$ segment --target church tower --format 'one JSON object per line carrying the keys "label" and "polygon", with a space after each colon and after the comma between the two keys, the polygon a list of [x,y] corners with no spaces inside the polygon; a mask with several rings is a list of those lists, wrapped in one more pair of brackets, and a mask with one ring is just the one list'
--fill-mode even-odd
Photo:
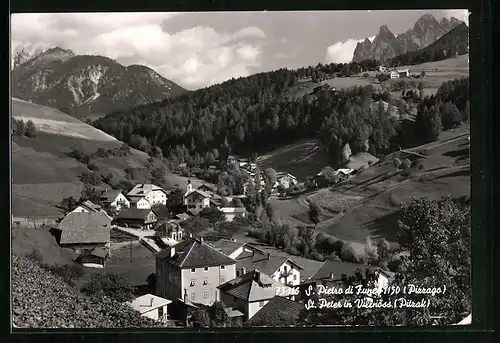
{"label": "church tower", "polygon": [[187,189],[186,194],[191,193],[193,191],[193,187],[190,179],[189,178],[187,185]]}

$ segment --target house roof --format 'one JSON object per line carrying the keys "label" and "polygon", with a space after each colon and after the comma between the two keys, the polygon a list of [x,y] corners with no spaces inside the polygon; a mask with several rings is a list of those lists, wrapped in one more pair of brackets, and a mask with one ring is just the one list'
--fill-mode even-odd
{"label": "house roof", "polygon": [[95,204],[88,200],[85,200],[80,206],[84,207],[91,211],[95,212],[99,211],[102,207],[99,205]]}
{"label": "house roof", "polygon": [[[224,265],[231,265],[236,263],[236,260],[230,258],[210,245],[206,243],[201,239],[187,238],[186,240],[170,248],[165,249],[156,254],[157,258],[164,261],[184,269],[185,268],[189,268],[206,267]],[[171,249],[174,249],[174,256],[171,258]]]}
{"label": "house roof", "polygon": [[199,187],[197,188],[203,191],[208,190],[208,191],[212,191],[212,192],[214,191],[214,187],[210,186],[206,184],[203,184]]}
{"label": "house roof", "polygon": [[146,216],[151,212],[155,213],[156,214],[152,209],[141,209],[130,207],[132,208],[125,208],[118,213],[117,219],[146,219]]}
{"label": "house roof", "polygon": [[221,211],[225,213],[245,213],[246,211],[247,210],[243,207],[237,208],[239,207],[221,207],[220,210]]}
{"label": "house roof", "polygon": [[299,303],[295,301],[279,296],[276,296],[272,299],[263,307],[249,320],[249,324],[255,323],[265,325],[265,323],[272,322],[274,318],[278,319],[279,312],[285,312],[298,319],[300,313],[304,308],[304,304]]}
{"label": "house roof", "polygon": [[60,241],[61,244],[75,244],[98,243],[107,243],[110,239],[111,220],[102,212],[71,212],[59,224],[59,229],[62,231]]}
{"label": "house roof", "polygon": [[131,196],[145,196],[151,192],[154,191],[159,190],[167,194],[167,192],[162,188],[158,186],[151,184],[138,184],[126,195]]}
{"label": "house roof", "polygon": [[106,249],[100,247],[96,247],[98,248],[95,248],[89,252],[87,252],[83,253],[80,257],[90,256],[94,256],[102,258],[106,258],[109,254],[109,251]]}
{"label": "house roof", "polygon": [[120,190],[105,190],[101,195],[101,200],[111,202],[112,202],[123,192]]}
{"label": "house roof", "polygon": [[332,273],[334,279],[340,280],[343,273],[344,274],[349,277],[355,275],[356,270],[360,269],[363,274],[366,269],[373,271],[381,271],[379,267],[347,262],[339,261],[326,260],[311,278],[314,280],[331,279]]}
{"label": "house roof", "polygon": [[211,198],[211,195],[207,192],[197,189],[194,190],[190,192],[185,196],[186,198],[191,196],[197,193],[203,197],[204,198]]}
{"label": "house roof", "polygon": [[278,179],[280,178],[287,177],[287,176],[292,178],[295,179],[296,177],[291,174],[284,172],[277,172],[276,174],[276,178]]}
{"label": "house roof", "polygon": [[269,254],[263,254],[258,252],[251,255],[243,253],[236,257],[237,263],[237,268],[244,268],[247,270],[252,270],[257,269],[261,271],[266,274],[271,275],[282,266],[285,262],[289,262],[299,269],[304,269],[292,260],[286,257],[282,256],[273,256]]}
{"label": "house roof", "polygon": [[221,239],[217,241],[209,243],[210,245],[219,251],[226,255],[229,255],[245,245],[245,243],[239,242],[234,241],[226,239]]}
{"label": "house roof", "polygon": [[256,269],[246,273],[243,275],[227,282],[217,287],[220,291],[243,300],[246,302],[253,302],[271,299],[276,296],[277,289],[283,287],[287,287],[272,278],[268,275]]}
{"label": "house roof", "polygon": [[162,306],[169,305],[172,301],[155,295],[149,294],[145,294],[127,303],[129,306],[143,314],[150,311]]}

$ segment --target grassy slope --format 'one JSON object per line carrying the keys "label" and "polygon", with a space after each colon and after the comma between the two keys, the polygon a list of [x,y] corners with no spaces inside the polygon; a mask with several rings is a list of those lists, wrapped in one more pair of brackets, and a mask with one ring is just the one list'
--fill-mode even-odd
{"label": "grassy slope", "polygon": [[[50,217],[60,215],[60,211],[55,207],[63,197],[72,196],[79,197],[83,184],[79,181],[78,176],[81,172],[87,170],[85,165],[66,155],[73,145],[88,153],[94,152],[100,147],[109,149],[121,146],[121,142],[97,129],[57,110],[16,99],[12,100],[12,113],[15,118],[21,118],[26,121],[31,118],[37,127],[38,131],[36,138],[32,139],[25,137],[12,136],[12,200],[14,216],[37,217]],[[102,173],[113,172],[117,180],[125,179],[124,169],[128,167],[136,168],[143,167],[148,158],[147,154],[133,149],[133,154],[125,158],[111,157],[94,160]],[[183,187],[188,179],[167,173],[165,186],[173,186],[177,184]],[[195,181],[195,185],[200,183]]]}
{"label": "grassy slope", "polygon": [[[323,189],[292,200],[272,200],[277,216],[295,223],[307,222],[308,198],[317,201],[325,208],[329,218],[318,225],[319,230],[341,239],[359,243],[363,242],[367,233],[373,238],[384,237],[391,241],[395,241],[398,230],[396,225],[397,213],[401,203],[409,201],[413,197],[426,196],[433,199],[439,198],[443,195],[458,197],[470,194],[470,165],[468,145],[469,126],[464,126],[454,131],[444,132],[439,140],[413,149],[415,151],[427,151],[428,156],[423,158],[400,152],[395,153],[353,178],[331,190]],[[392,162],[394,157],[413,159],[409,177],[402,176],[400,172],[395,172]],[[422,165],[420,170],[416,165]]]}

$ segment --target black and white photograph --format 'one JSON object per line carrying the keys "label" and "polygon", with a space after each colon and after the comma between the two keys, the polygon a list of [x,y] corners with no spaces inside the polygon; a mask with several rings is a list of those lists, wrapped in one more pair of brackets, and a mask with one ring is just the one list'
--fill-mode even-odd
{"label": "black and white photograph", "polygon": [[163,328],[169,331],[250,328],[401,326],[422,327],[468,325],[472,324],[469,42],[469,10],[405,10],[194,12],[132,12],[12,13],[10,18],[11,84],[11,325],[17,329],[55,329]]}

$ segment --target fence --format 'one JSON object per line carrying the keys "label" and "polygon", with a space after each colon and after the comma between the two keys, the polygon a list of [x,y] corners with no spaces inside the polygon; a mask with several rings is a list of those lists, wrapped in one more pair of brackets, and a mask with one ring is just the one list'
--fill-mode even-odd
{"label": "fence", "polygon": [[12,217],[12,227],[20,226],[33,228],[44,227],[49,227],[57,225],[57,218],[27,217]]}

